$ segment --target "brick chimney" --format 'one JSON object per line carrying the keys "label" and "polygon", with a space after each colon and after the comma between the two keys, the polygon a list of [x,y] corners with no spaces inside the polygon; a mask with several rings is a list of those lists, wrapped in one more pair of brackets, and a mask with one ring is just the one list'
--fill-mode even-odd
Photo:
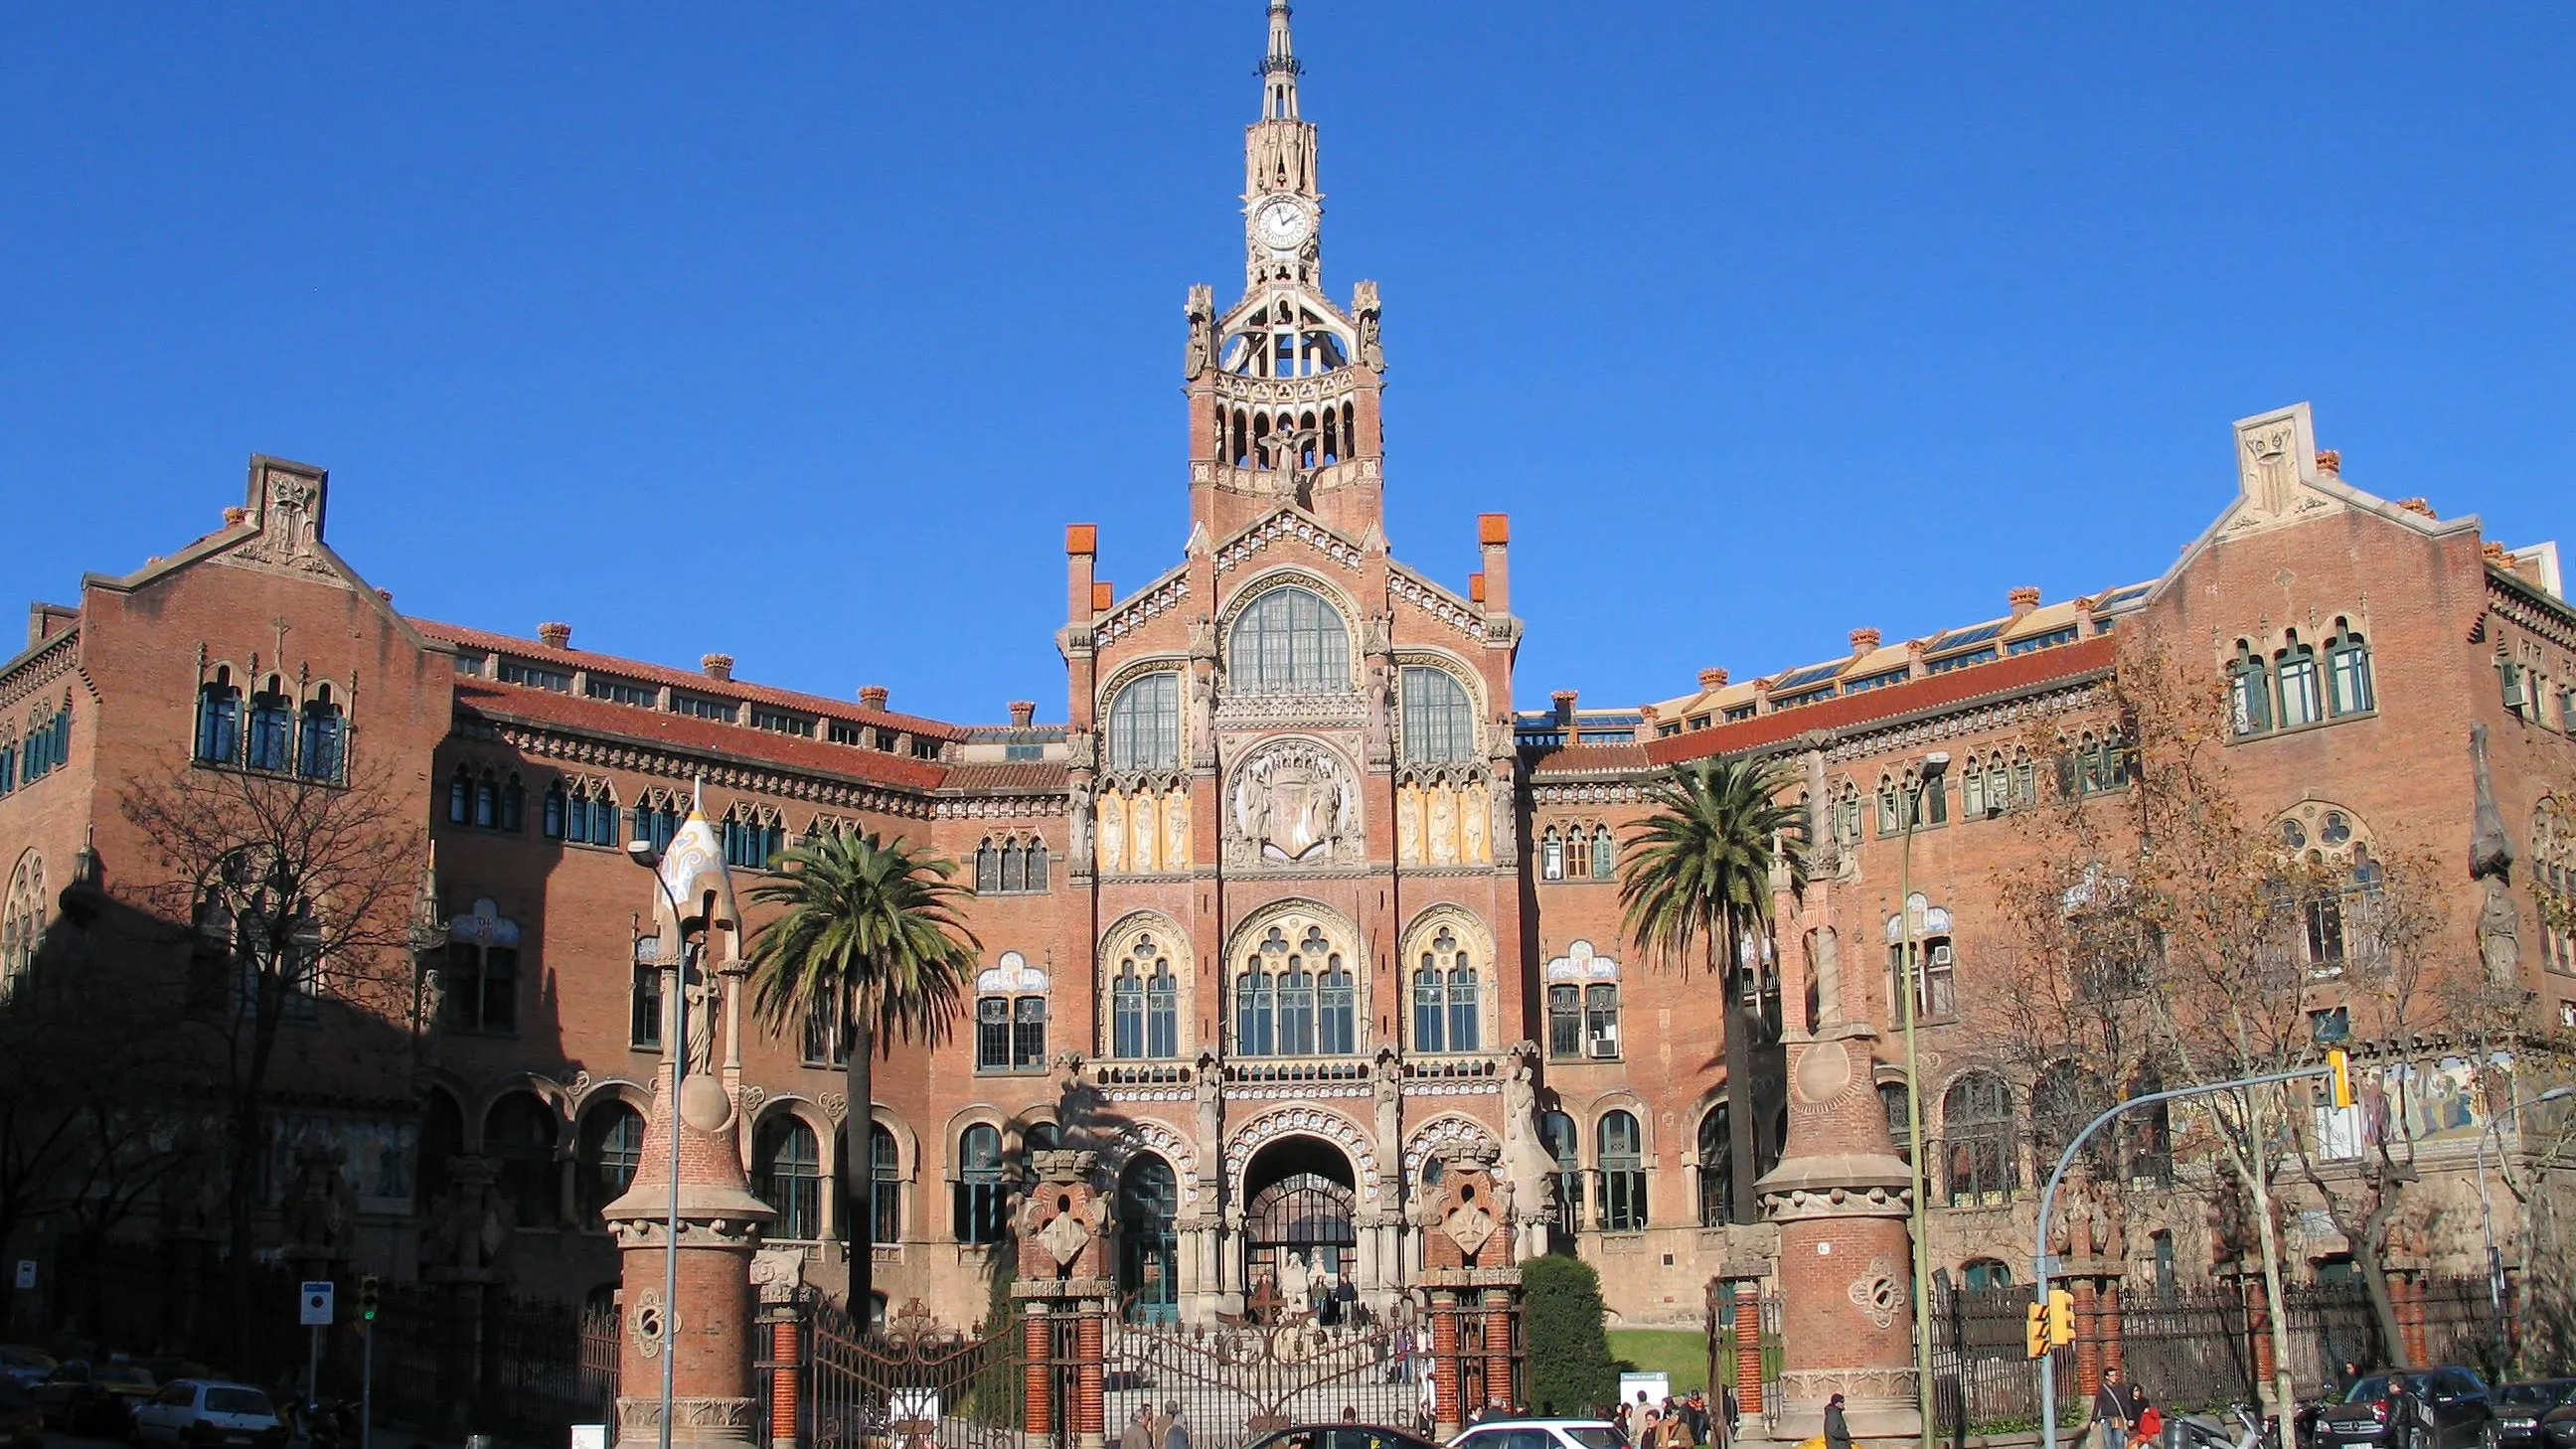
{"label": "brick chimney", "polygon": [[2339,450],[2328,449],[2319,451],[2316,455],[2316,464],[2321,473],[2340,476],[2340,455]]}
{"label": "brick chimney", "polygon": [[1700,670],[1697,676],[1698,684],[1703,691],[1712,691],[1725,687],[1729,681],[1729,671],[1722,667],[1713,667]]}
{"label": "brick chimney", "polygon": [[1023,729],[1028,728],[1033,722],[1036,705],[1034,701],[1017,700],[1007,703],[1011,727]]}
{"label": "brick chimney", "polygon": [[732,673],[735,663],[734,657],[724,653],[708,653],[701,656],[701,667],[704,674],[712,680],[728,682],[732,679]]}
{"label": "brick chimney", "polygon": [[1635,730],[1635,742],[1641,745],[1648,743],[1656,736],[1659,719],[1659,711],[1656,705],[1649,704],[1641,707],[1640,714],[1640,721]]}
{"label": "brick chimney", "polygon": [[2042,597],[2041,590],[2035,587],[2025,586],[2012,589],[2008,595],[2012,619],[2018,620],[2038,608]]}
{"label": "brick chimney", "polygon": [[1873,627],[1862,627],[1850,631],[1848,638],[1854,657],[1864,656],[1877,650],[1880,646],[1882,636],[1881,631]]}
{"label": "brick chimney", "polygon": [[862,686],[857,692],[857,698],[863,708],[873,711],[882,712],[886,710],[890,691],[883,685]]}
{"label": "brick chimney", "polygon": [[1571,727],[1576,717],[1578,690],[1557,690],[1551,694],[1556,722],[1562,726]]}
{"label": "brick chimney", "polygon": [[2438,520],[2438,515],[2426,498],[2416,497],[2398,500],[2394,506],[2426,518]]}
{"label": "brick chimney", "polygon": [[229,528],[242,526],[248,521],[248,508],[238,505],[226,506],[223,512],[224,527]]}
{"label": "brick chimney", "polygon": [[542,622],[538,627],[537,632],[540,642],[548,648],[560,650],[568,649],[572,628],[567,622]]}

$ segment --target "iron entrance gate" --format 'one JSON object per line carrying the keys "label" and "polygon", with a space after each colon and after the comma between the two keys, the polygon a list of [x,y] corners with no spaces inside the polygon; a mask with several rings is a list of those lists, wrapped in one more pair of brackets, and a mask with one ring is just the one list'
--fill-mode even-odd
{"label": "iron entrance gate", "polygon": [[[1030,1419],[1023,1393],[1031,1387],[1059,1388],[1069,1376],[1054,1365],[1059,1354],[1050,1352],[1038,1375],[1029,1375],[1025,1340],[1012,1319],[990,1336],[943,1329],[914,1301],[879,1333],[863,1333],[843,1308],[818,1299],[807,1305],[805,1386],[797,1412],[799,1442],[820,1449],[1023,1449],[1042,1441],[1022,1433]],[[1040,1412],[1039,1421],[1052,1426],[1059,1443],[1066,1415]],[[1063,1394],[1051,1392],[1051,1407],[1061,1407]]]}
{"label": "iron entrance gate", "polygon": [[1304,1304],[1287,1304],[1264,1292],[1246,1314],[1205,1326],[1112,1320],[1104,1336],[1104,1413],[1107,1437],[1114,1442],[1141,1411],[1161,1421],[1177,1413],[1197,1449],[1236,1449],[1274,1428],[1292,1424],[1333,1424],[1354,1417],[1362,1424],[1426,1428],[1432,1342],[1419,1316],[1407,1308],[1336,1325],[1321,1324]]}

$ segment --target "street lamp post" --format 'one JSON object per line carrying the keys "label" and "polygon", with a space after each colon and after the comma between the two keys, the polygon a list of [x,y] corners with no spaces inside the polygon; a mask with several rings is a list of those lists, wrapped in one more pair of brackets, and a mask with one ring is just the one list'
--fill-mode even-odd
{"label": "street lamp post", "polygon": [[2561,1085],[2547,1089],[2531,1099],[2513,1104],[2506,1111],[2491,1118],[2481,1133],[2478,1144],[2477,1173],[2485,1256],[2493,1326],[2499,1353],[2505,1341],[2502,1300],[2503,1292],[2503,1270],[2493,1231],[2492,1207],[2486,1169],[2487,1138],[2491,1135],[2497,1137],[2499,1163],[2502,1159],[2501,1127],[2503,1123],[2530,1106],[2576,1097],[2576,1085]]}
{"label": "street lamp post", "polygon": [[685,999],[691,951],[679,904],[660,872],[661,850],[651,839],[638,838],[627,843],[628,857],[652,874],[661,895],[671,909],[678,949],[673,960],[668,1012],[671,1037],[666,1051],[671,1061],[669,1193],[666,1223],[665,1278],[661,1317],[661,1377],[659,1449],[671,1449],[674,1411],[677,1250],[680,1233],[681,1125],[678,1100],[686,1061],[687,1008]]}
{"label": "street lamp post", "polygon": [[1911,849],[1925,789],[1939,790],[1949,762],[1948,753],[1934,750],[1921,759],[1915,782],[1906,794],[1900,862],[1901,980],[1909,1138],[1910,1227],[1913,1241],[1911,1289],[1922,1449],[1932,1449],[1934,1433],[1930,1352],[1923,1118],[1917,1043],[1917,1003],[1921,985],[1921,967],[1911,900]]}

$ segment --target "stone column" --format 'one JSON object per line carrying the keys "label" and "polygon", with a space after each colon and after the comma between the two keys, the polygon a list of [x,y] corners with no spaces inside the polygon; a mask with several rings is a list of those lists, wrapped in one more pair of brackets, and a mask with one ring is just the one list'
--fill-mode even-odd
{"label": "stone column", "polygon": [[1780,1226],[1783,1362],[1773,1419],[1780,1437],[1794,1443],[1820,1432],[1825,1401],[1836,1392],[1844,1394],[1846,1419],[1857,1440],[1911,1441],[1920,1435],[1922,1407],[1913,1366],[1909,1170],[1894,1150],[1871,1074],[1873,1031],[1863,1023],[1825,1023],[1813,1038],[1793,1035],[1788,1043],[1790,1127],[1783,1161],[1757,1185],[1767,1217]]}

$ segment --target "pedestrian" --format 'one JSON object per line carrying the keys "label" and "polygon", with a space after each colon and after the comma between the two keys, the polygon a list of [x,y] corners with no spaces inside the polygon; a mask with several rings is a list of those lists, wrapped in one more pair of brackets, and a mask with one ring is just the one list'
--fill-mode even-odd
{"label": "pedestrian", "polygon": [[1693,1391],[1684,1401],[1685,1414],[1693,1447],[1706,1442],[1709,1423],[1708,1405],[1704,1391]]}
{"label": "pedestrian", "polygon": [[1623,1439],[1632,1439],[1629,1433],[1631,1418],[1628,1406],[1623,1400],[1616,1404],[1611,1419],[1614,1427]]}
{"label": "pedestrian", "polygon": [[1633,1441],[1642,1449],[1659,1449],[1660,1443],[1659,1433],[1662,1420],[1661,1412],[1649,1403],[1647,1394],[1641,1390],[1637,1396],[1637,1409],[1633,1425]]}
{"label": "pedestrian", "polygon": [[1356,1406],[1346,1405],[1342,1412],[1341,1422],[1345,1424],[1356,1424],[1360,1422],[1359,1412]]}
{"label": "pedestrian", "polygon": [[1344,1270],[1332,1287],[1331,1294],[1335,1309],[1336,1320],[1346,1326],[1358,1326],[1359,1295],[1348,1271]]}
{"label": "pedestrian", "polygon": [[2164,1430],[2164,1416],[2152,1403],[2144,1390],[2130,1385],[2131,1400],[2134,1405],[2133,1438],[2144,1449],[2151,1449],[2158,1444]]}
{"label": "pedestrian", "polygon": [[2338,1398],[2345,1396],[2363,1375],[2360,1365],[2354,1360],[2346,1359],[2338,1372],[2335,1388]]}
{"label": "pedestrian", "polygon": [[1822,1431],[1827,1449],[1852,1449],[1852,1440],[1844,1412],[1845,1397],[1840,1393],[1831,1394],[1824,1411]]}
{"label": "pedestrian", "polygon": [[1169,1401],[1166,1406],[1166,1427],[1164,1431],[1161,1449],[1193,1449],[1190,1431],[1182,1421],[1182,1404],[1178,1401]]}
{"label": "pedestrian", "polygon": [[2404,1373],[2391,1373],[2388,1378],[2386,1392],[2388,1407],[2388,1449],[2415,1449],[2420,1442],[2421,1426],[2425,1417],[2422,1399],[2413,1381]]}
{"label": "pedestrian", "polygon": [[2132,1390],[2121,1381],[2116,1367],[2107,1367],[2103,1372],[2101,1382],[2093,1401],[2093,1415],[2101,1433],[2101,1449],[2123,1449],[2136,1417],[2137,1407]]}
{"label": "pedestrian", "polygon": [[1119,1449],[1161,1449],[1155,1440],[1151,1405],[1149,1401],[1137,1405],[1130,1421],[1120,1435]]}

